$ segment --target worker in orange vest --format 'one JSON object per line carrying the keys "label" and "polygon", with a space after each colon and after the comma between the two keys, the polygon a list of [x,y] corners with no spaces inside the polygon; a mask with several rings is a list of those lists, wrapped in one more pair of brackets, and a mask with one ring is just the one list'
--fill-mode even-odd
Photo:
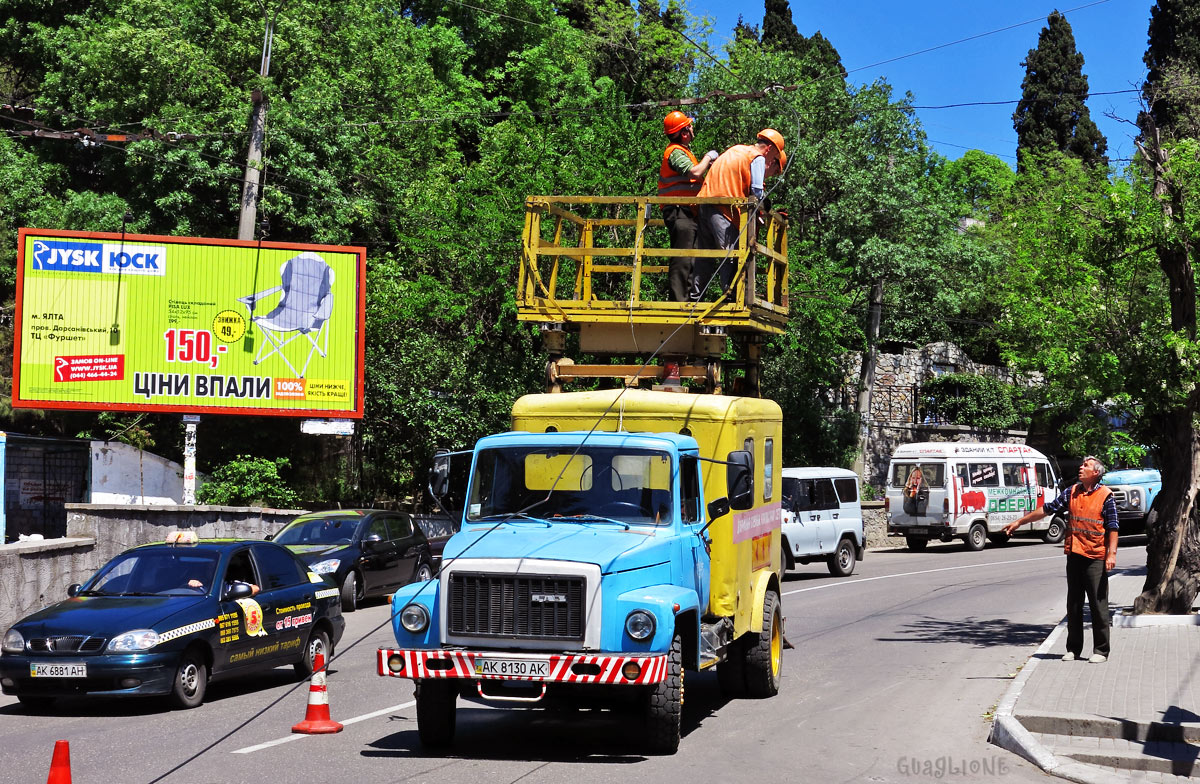
{"label": "worker in orange vest", "polygon": [[[766,177],[781,172],[786,164],[784,137],[776,130],[768,128],[759,132],[753,145],[736,145],[726,150],[713,163],[698,194],[699,197],[753,197],[761,200],[764,196],[764,182]],[[740,215],[735,215],[728,206],[715,206],[703,205],[700,209],[700,248],[731,251],[737,249],[741,230]],[[719,271],[723,289],[731,287],[737,263],[728,254],[725,259],[697,259],[694,265],[689,297],[694,300],[699,300],[712,277]],[[746,229],[752,233],[754,223]]]}
{"label": "worker in orange vest", "polygon": [[1083,641],[1083,605],[1085,594],[1089,604],[1093,628],[1094,654],[1087,660],[1092,663],[1104,663],[1110,653],[1110,625],[1107,572],[1114,568],[1118,542],[1119,524],[1116,504],[1109,487],[1098,484],[1106,469],[1097,458],[1088,455],[1079,468],[1079,482],[1061,493],[1058,497],[1005,526],[1003,532],[1009,536],[1021,525],[1041,519],[1050,514],[1068,514],[1068,527],[1063,546],[1067,557],[1067,616],[1068,632],[1064,660],[1073,661],[1082,658]]}
{"label": "worker in orange vest", "polygon": [[[689,148],[695,134],[693,120],[680,111],[671,111],[664,120],[664,131],[670,141],[663,153],[658,181],[658,195],[665,197],[694,197],[700,189],[705,174],[718,155],[715,150],[709,151],[699,162]],[[699,236],[698,211],[696,205],[681,205],[667,204],[661,206],[664,220],[670,237],[671,249],[695,249]],[[687,301],[689,284],[694,260],[690,255],[671,258],[669,273],[670,300],[675,301]]]}

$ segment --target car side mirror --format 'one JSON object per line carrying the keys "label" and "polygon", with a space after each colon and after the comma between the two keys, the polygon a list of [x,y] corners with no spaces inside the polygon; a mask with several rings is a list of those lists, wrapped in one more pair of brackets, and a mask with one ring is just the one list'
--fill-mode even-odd
{"label": "car side mirror", "polygon": [[365,550],[373,550],[384,540],[377,534],[371,534],[364,537],[362,541],[362,545]]}
{"label": "car side mirror", "polygon": [[76,583],[68,586],[67,589],[67,593],[68,597],[72,597],[76,596],[79,592],[81,588],[81,584]]}
{"label": "car side mirror", "polygon": [[264,537],[266,541],[270,541],[274,539],[275,534],[271,533],[269,533]]}
{"label": "car side mirror", "polygon": [[753,505],[754,488],[753,475],[753,457],[748,451],[742,450],[729,452],[727,459],[726,471],[727,487],[727,494],[731,508],[739,510],[750,509]]}
{"label": "car side mirror", "polygon": [[239,581],[235,581],[227,587],[223,596],[223,600],[232,601],[243,598],[250,598],[253,594],[253,589],[250,584]]}
{"label": "car side mirror", "polygon": [[708,517],[710,522],[730,512],[730,505],[728,499],[724,497],[720,497],[708,503],[707,508]]}
{"label": "car side mirror", "polygon": [[443,498],[449,490],[450,456],[448,450],[438,450],[435,454],[429,477],[429,488],[432,495],[439,499]]}

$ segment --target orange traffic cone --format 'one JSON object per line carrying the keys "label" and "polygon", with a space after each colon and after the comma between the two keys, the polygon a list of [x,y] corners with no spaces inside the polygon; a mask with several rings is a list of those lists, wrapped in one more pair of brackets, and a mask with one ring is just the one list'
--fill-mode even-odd
{"label": "orange traffic cone", "polygon": [[292,727],[292,732],[304,734],[330,734],[342,731],[343,725],[331,720],[328,702],[324,654],[318,653],[315,658],[305,719]]}
{"label": "orange traffic cone", "polygon": [[53,755],[48,777],[47,784],[71,784],[72,780],[70,766],[70,759],[69,744],[67,740],[58,740],[55,744]]}

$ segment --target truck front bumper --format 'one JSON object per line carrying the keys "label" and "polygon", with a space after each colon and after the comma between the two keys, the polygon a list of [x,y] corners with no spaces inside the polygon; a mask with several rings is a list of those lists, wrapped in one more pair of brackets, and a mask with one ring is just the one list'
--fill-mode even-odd
{"label": "truck front bumper", "polygon": [[483,651],[424,649],[381,649],[377,653],[377,671],[380,676],[414,679],[450,679],[520,681],[558,683],[644,686],[660,683],[666,679],[668,670],[668,654],[638,655],[612,654],[538,654]]}

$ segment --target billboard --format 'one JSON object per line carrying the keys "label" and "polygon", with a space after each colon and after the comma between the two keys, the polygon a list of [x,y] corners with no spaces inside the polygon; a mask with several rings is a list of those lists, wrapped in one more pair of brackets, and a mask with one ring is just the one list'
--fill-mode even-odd
{"label": "billboard", "polygon": [[93,233],[21,228],[19,233],[13,387],[13,406],[30,408],[247,414],[361,419],[363,411],[363,376],[365,277],[365,248],[146,235]]}

